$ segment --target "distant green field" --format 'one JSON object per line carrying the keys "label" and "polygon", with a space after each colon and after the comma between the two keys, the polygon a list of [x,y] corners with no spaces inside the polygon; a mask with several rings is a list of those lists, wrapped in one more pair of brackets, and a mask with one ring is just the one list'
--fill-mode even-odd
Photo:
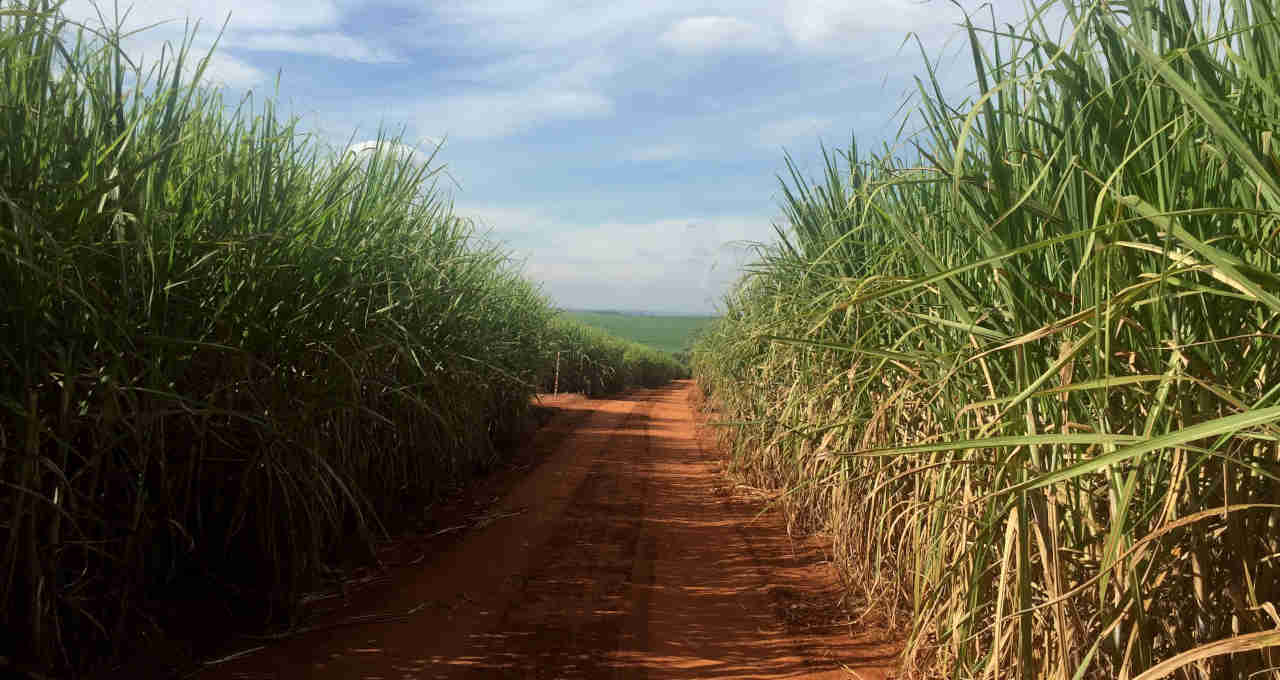
{"label": "distant green field", "polygon": [[635,314],[607,311],[563,311],[564,316],[588,325],[604,329],[617,336],[673,353],[685,350],[697,331],[714,318],[707,316],[666,316]]}

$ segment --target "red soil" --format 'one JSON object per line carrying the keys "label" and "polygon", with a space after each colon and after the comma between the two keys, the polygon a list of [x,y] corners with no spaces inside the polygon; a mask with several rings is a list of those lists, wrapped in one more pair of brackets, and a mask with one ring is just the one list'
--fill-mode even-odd
{"label": "red soil", "polygon": [[529,468],[514,467],[478,485],[469,497],[495,501],[479,512],[458,510],[437,529],[400,540],[388,553],[405,556],[400,565],[320,604],[327,606],[303,632],[278,641],[245,642],[242,647],[259,649],[236,659],[209,664],[199,678],[354,678],[397,680],[412,678],[887,678],[892,672],[897,647],[880,631],[862,631],[834,606],[842,590],[817,540],[790,540],[780,515],[729,491],[708,442],[698,436],[687,382],[663,389],[636,391],[615,399],[554,398],[543,402],[557,413],[521,454]]}

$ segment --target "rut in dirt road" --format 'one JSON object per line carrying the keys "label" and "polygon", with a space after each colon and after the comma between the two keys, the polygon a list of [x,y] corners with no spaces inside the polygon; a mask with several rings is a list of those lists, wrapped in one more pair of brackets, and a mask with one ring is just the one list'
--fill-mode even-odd
{"label": "rut in dirt road", "polygon": [[201,677],[248,678],[680,678],[887,677],[897,649],[880,631],[857,631],[832,605],[840,588],[816,543],[788,540],[780,518],[726,492],[712,452],[697,436],[688,382],[670,388],[636,391],[615,399],[561,401],[558,415],[532,441],[539,463],[488,512],[492,519],[440,551],[429,542],[420,563],[393,571],[388,580],[355,595],[305,632],[210,669]]}

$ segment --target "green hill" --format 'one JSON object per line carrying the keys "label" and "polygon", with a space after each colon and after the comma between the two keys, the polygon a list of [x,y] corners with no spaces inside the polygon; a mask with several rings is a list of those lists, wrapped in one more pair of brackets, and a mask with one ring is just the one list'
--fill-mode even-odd
{"label": "green hill", "polygon": [[686,350],[697,332],[715,317],[708,316],[653,315],[612,311],[563,311],[564,316],[587,325],[603,329],[619,337],[631,340],[665,351],[674,353]]}

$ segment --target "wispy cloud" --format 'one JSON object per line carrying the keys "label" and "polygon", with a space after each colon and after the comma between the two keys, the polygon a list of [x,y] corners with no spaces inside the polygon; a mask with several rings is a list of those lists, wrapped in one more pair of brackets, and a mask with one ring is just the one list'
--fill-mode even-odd
{"label": "wispy cloud", "polygon": [[[212,35],[205,35],[191,45],[191,57],[185,64],[184,69],[188,77],[192,76],[199,61],[210,55],[203,77],[204,83],[243,89],[253,87],[268,81],[268,76],[266,72],[249,61],[223,50],[210,52],[212,48]],[[123,42],[124,52],[138,65],[149,64],[160,58],[162,51],[168,55],[165,59],[172,59],[174,48],[181,43],[181,35],[167,36],[157,31],[145,31],[128,36]]]}
{"label": "wispy cloud", "polygon": [[[216,30],[230,17],[235,30],[314,30],[337,25],[342,13],[338,3],[327,0],[174,0],[165,2],[120,3],[121,14],[127,17],[127,25],[137,28],[162,23],[180,30],[186,18],[190,17],[215,24],[212,28]],[[88,0],[69,0],[62,8],[71,17],[95,21],[100,12],[110,22],[114,22],[114,8],[111,2]]]}
{"label": "wispy cloud", "polygon": [[262,69],[252,64],[240,51],[252,51],[314,56],[371,64],[403,62],[406,57],[390,47],[379,45],[341,30],[344,8],[332,1],[284,0],[181,0],[177,2],[122,4],[118,15],[111,3],[88,0],[69,0],[62,9],[71,18],[92,27],[104,23],[110,27],[120,22],[126,31],[146,30],[132,34],[125,45],[130,54],[145,58],[157,57],[164,43],[178,43],[189,29],[196,29],[193,47],[197,53],[207,53],[220,35],[220,45],[210,62],[208,77],[214,83],[243,88],[261,84],[268,78]]}
{"label": "wispy cloud", "polygon": [[[401,143],[391,144],[383,141],[384,149],[401,158],[407,155],[416,165],[427,165],[433,161],[431,152],[435,149],[425,150]],[[360,157],[371,152],[377,148],[379,143],[377,140],[367,140],[355,143],[347,147],[346,152]]]}
{"label": "wispy cloud", "polygon": [[651,27],[674,15],[687,12],[687,4],[671,0],[649,0],[645,2],[601,3],[581,3],[571,9],[561,3],[544,0],[446,0],[432,4],[423,18],[428,28],[443,26],[453,36],[481,48],[498,49],[505,46],[518,45],[524,50],[558,49],[573,45],[579,50],[597,48],[608,45],[620,46],[625,36],[645,27]]}
{"label": "wispy cloud", "polygon": [[365,41],[339,32],[299,33],[267,32],[268,33],[234,34],[226,41],[229,47],[251,50],[327,57],[369,64],[386,63],[402,63],[406,60],[404,56],[389,48],[372,45]]}
{"label": "wispy cloud", "polygon": [[770,50],[776,48],[776,41],[770,33],[758,25],[738,18],[725,16],[696,16],[682,19],[675,23],[660,36],[659,41],[677,52],[702,53],[717,51],[735,51]]}
{"label": "wispy cloud", "polygon": [[260,69],[245,61],[223,53],[214,53],[203,76],[206,82],[229,87],[246,89],[265,83],[268,75]]}
{"label": "wispy cloud", "polygon": [[833,128],[834,119],[810,115],[801,115],[767,123],[756,132],[756,143],[762,147],[777,148],[797,143],[814,144],[824,132],[828,132]]}
{"label": "wispy cloud", "polygon": [[665,304],[667,310],[710,312],[751,255],[746,243],[769,240],[773,232],[770,219],[758,216],[717,215],[670,218],[641,222],[611,221],[596,225],[584,225],[561,219],[537,208],[483,204],[455,206],[459,215],[475,219],[490,237],[506,242],[525,263],[525,272],[565,307],[653,308]]}
{"label": "wispy cloud", "polygon": [[661,143],[630,148],[624,154],[624,158],[631,161],[642,162],[660,162],[691,158],[695,155],[695,148],[687,143],[674,142],[670,143]]}
{"label": "wispy cloud", "polygon": [[529,89],[448,96],[421,102],[415,114],[415,125],[425,134],[461,140],[499,138],[533,129],[549,121],[567,121],[606,117],[614,112],[614,101],[601,93],[582,90],[546,90]]}
{"label": "wispy cloud", "polygon": [[847,52],[868,50],[868,36],[885,36],[891,42],[899,42],[907,32],[933,34],[939,29],[956,23],[964,15],[960,9],[947,2],[928,2],[917,0],[787,0],[782,13],[782,22],[788,34],[798,46],[813,49],[834,49]]}
{"label": "wispy cloud", "polygon": [[454,205],[455,215],[473,220],[482,231],[500,240],[507,239],[521,239],[524,235],[545,233],[549,234],[565,228],[564,222],[554,218],[534,208],[486,203],[459,202]]}

